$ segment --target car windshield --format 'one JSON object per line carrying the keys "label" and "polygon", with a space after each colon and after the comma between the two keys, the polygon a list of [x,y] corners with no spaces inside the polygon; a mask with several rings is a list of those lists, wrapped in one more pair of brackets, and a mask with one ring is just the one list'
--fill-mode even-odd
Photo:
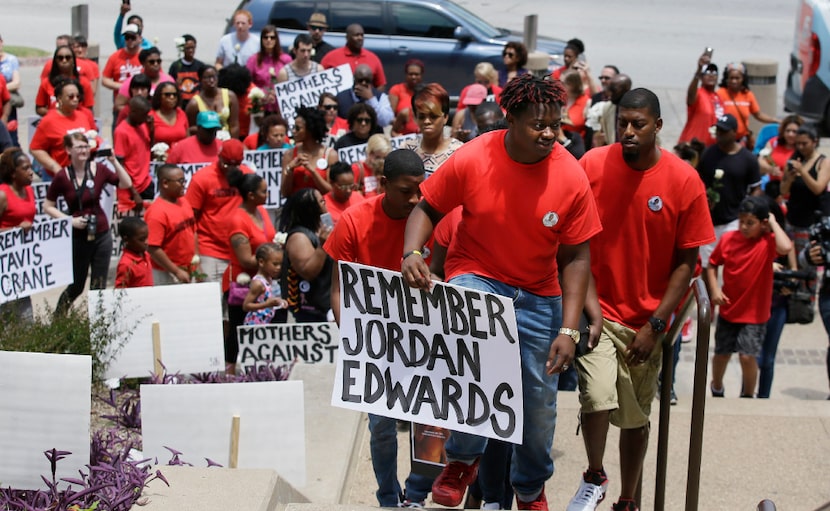
{"label": "car windshield", "polygon": [[493,26],[464,8],[452,2],[442,2],[440,5],[448,11],[452,13],[457,19],[464,19],[475,30],[479,32],[486,38],[496,38],[503,35],[503,31]]}

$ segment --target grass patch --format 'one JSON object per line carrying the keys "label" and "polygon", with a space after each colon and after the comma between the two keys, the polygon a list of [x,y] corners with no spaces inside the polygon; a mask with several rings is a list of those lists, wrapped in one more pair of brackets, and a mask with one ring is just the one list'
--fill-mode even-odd
{"label": "grass patch", "polygon": [[44,57],[53,55],[50,52],[37,48],[21,46],[4,45],[4,52],[17,56],[19,58]]}

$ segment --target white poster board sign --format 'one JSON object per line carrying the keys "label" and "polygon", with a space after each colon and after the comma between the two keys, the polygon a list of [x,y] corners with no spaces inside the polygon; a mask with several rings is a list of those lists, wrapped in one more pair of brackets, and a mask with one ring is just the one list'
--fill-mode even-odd
{"label": "white poster board sign", "polygon": [[353,87],[353,73],[349,64],[344,64],[339,66],[289,81],[280,83],[274,85],[277,100],[284,118],[289,124],[289,130],[293,132],[294,112],[297,107],[303,106],[316,108],[320,95],[326,91],[335,95]]}
{"label": "white poster board sign", "polygon": [[289,364],[294,361],[311,364],[334,364],[336,355],[338,334],[337,324],[331,322],[324,323],[290,323],[242,326],[238,327],[240,362],[244,366],[271,361],[275,365]]}
{"label": "white poster board sign", "polygon": [[266,181],[268,188],[268,199],[265,205],[268,208],[277,208],[281,206],[281,198],[280,189],[282,170],[282,159],[285,149],[269,149],[271,150],[253,151],[245,151],[243,163],[252,169]]}
{"label": "white poster board sign", "polygon": [[118,309],[119,324],[115,326],[117,332],[132,332],[129,338],[116,340],[123,345],[108,367],[105,378],[144,377],[151,375],[154,368],[152,329],[153,322],[160,322],[161,359],[168,373],[192,373],[218,371],[224,368],[224,356],[221,299],[218,282],[207,282],[194,284],[133,288],[90,292],[89,303],[89,314],[91,319],[97,318],[99,298],[104,317],[111,317],[114,310]]}
{"label": "white poster board sign", "polygon": [[65,286],[73,282],[72,258],[72,236],[71,219],[65,218],[35,223],[28,231],[16,228],[0,232],[0,304],[58,287]]}
{"label": "white poster board sign", "polygon": [[196,465],[207,458],[228,468],[233,415],[239,415],[239,437],[238,468],[264,468],[273,469],[295,487],[305,486],[306,470],[303,386],[301,381],[181,385],[141,385],[141,400],[143,453],[147,458],[170,459],[170,454],[165,445],[182,452],[182,458]]}
{"label": "white poster board sign", "polygon": [[[56,478],[78,477],[78,471],[90,462],[90,421],[92,364],[90,356],[0,351],[0,414],[0,479],[3,487],[27,490],[48,489],[40,476],[51,478],[51,467],[43,452],[53,449],[72,452],[57,463]],[[61,490],[67,487],[65,483],[60,485]]]}
{"label": "white poster board sign", "polygon": [[340,262],[341,313],[340,338],[332,405],[517,443],[521,443],[523,424],[521,366],[516,321],[512,301],[502,296],[436,282],[430,291],[410,289],[403,281],[400,273],[357,264]]}
{"label": "white poster board sign", "polygon": [[[350,164],[366,160],[367,144],[357,144],[359,145],[350,146],[338,149],[339,162],[340,161]],[[406,141],[416,139],[418,134],[409,134],[390,138],[391,145],[393,150],[401,148]]]}

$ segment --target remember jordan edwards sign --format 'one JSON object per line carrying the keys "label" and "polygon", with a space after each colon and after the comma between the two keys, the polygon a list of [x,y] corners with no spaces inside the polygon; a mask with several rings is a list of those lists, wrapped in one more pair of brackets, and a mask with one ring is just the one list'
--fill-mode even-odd
{"label": "remember jordan edwards sign", "polygon": [[512,301],[505,297],[438,282],[428,291],[409,288],[398,273],[358,264],[340,262],[341,313],[340,338],[332,405],[499,439],[520,444],[523,426],[521,371],[517,327]]}
{"label": "remember jordan edwards sign", "polygon": [[37,222],[28,230],[17,228],[0,232],[0,304],[6,302],[58,287],[70,284],[73,278],[72,269],[72,230],[70,217],[47,221]]}

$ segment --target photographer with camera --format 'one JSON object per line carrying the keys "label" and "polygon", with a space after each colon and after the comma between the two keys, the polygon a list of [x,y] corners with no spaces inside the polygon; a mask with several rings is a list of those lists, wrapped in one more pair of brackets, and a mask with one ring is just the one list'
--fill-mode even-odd
{"label": "photographer with camera", "polygon": [[[806,266],[824,266],[823,284],[819,290],[818,301],[818,307],[825,329],[830,337],[830,284],[828,284],[830,277],[830,216],[823,216],[819,222],[812,227],[811,234],[810,246],[799,253],[799,264]],[[826,362],[828,378],[830,384],[830,345],[828,345]]]}
{"label": "photographer with camera", "polygon": [[830,194],[826,191],[830,178],[830,161],[818,152],[818,135],[812,127],[802,126],[797,131],[795,142],[796,152],[788,162],[781,183],[781,194],[789,197],[788,202],[787,221],[790,227],[790,234],[795,244],[796,252],[800,253],[809,244],[809,229],[814,222],[816,210],[824,216],[830,215]]}
{"label": "photographer with camera", "polygon": [[[65,313],[78,296],[83,292],[90,265],[92,269],[90,289],[101,289],[105,287],[113,243],[109,226],[110,212],[105,212],[99,203],[104,185],[111,184],[123,189],[132,189],[132,180],[122,166],[113,156],[111,150],[99,150],[99,156],[106,154],[109,165],[93,161],[90,157],[90,143],[82,132],[74,132],[64,136],[64,146],[70,158],[70,163],[55,175],[47,193],[43,208],[44,212],[53,218],[72,217],[73,237],[72,241],[73,283],[64,290],[59,299],[55,314]],[[68,212],[61,212],[57,207],[58,197],[63,197],[67,205]],[[116,170],[111,170],[110,165]]]}

